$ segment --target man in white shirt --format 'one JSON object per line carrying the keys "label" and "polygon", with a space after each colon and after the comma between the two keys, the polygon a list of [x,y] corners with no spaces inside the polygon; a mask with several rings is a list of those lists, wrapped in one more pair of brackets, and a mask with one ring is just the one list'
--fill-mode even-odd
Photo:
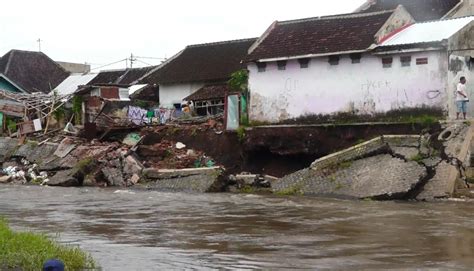
{"label": "man in white shirt", "polygon": [[459,119],[459,116],[462,112],[464,119],[466,119],[467,111],[467,104],[469,101],[468,95],[466,89],[466,79],[464,76],[460,78],[460,83],[457,85],[456,96],[457,112],[456,119]]}

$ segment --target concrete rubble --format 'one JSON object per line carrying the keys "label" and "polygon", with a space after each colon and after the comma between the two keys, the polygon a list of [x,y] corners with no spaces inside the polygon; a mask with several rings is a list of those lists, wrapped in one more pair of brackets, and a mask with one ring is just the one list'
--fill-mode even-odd
{"label": "concrete rubble", "polygon": [[457,123],[448,127],[439,135],[409,136],[383,136],[322,158],[314,162],[311,167],[286,176],[273,183],[272,188],[274,193],[283,194],[319,195],[323,196],[342,197],[365,199],[387,200],[400,199],[433,200],[452,196],[454,192],[456,183],[462,183],[464,162],[472,139],[472,130],[468,124]]}
{"label": "concrete rubble", "polygon": [[[44,142],[41,146],[38,142],[28,141],[22,145],[18,139],[10,138],[0,138],[0,183],[36,184],[52,186],[98,186],[102,187],[111,186],[121,187],[138,185],[145,182],[148,188],[166,190],[173,187],[177,190],[200,192],[210,191],[212,186],[221,173],[221,167],[216,167],[214,161],[201,152],[186,148],[184,144],[177,142],[166,141],[151,147],[141,147],[137,146],[141,138],[135,134],[126,138],[125,143],[113,142],[101,142],[94,140],[88,143],[82,139],[70,137],[62,138],[59,143]],[[177,180],[172,183],[163,178],[154,178],[144,177],[144,172],[148,172],[151,177],[156,176],[149,172],[165,172],[171,168],[172,170],[189,168],[190,174],[186,174],[179,180],[179,184],[175,184]],[[168,173],[168,179],[175,179],[172,173]],[[194,178],[188,182],[184,177]],[[139,153],[144,153],[148,156],[141,157]],[[153,181],[161,181],[153,186]],[[185,190],[187,182],[190,188]],[[146,170],[146,166],[151,168]],[[167,181],[169,185],[164,185]]]}

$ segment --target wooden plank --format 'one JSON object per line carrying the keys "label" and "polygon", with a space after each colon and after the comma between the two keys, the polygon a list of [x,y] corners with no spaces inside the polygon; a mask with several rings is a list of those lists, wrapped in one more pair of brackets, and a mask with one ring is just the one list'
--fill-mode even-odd
{"label": "wooden plank", "polygon": [[13,101],[5,100],[0,100],[0,112],[4,113],[6,115],[18,117],[23,117],[25,108],[22,104]]}

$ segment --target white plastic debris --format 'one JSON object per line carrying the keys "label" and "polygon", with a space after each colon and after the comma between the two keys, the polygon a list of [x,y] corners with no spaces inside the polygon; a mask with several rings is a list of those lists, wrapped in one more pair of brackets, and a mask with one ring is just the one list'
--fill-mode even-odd
{"label": "white plastic debris", "polygon": [[186,148],[186,145],[180,142],[179,142],[177,143],[176,144],[176,148],[180,150]]}

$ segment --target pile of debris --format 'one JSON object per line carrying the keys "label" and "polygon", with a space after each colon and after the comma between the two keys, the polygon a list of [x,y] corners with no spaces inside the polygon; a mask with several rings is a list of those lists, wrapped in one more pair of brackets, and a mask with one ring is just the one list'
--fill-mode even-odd
{"label": "pile of debris", "polygon": [[146,157],[146,161],[143,161],[143,165],[150,168],[165,169],[178,169],[191,168],[210,167],[214,167],[215,163],[213,159],[207,156],[202,152],[191,149],[187,149],[183,143],[179,142],[176,143],[168,140],[164,140],[159,143],[149,146],[142,145],[138,146],[137,154],[141,157]]}
{"label": "pile of debris", "polygon": [[23,159],[14,159],[9,162],[3,163],[2,167],[3,167],[0,171],[0,183],[8,183],[8,182],[20,184],[32,183],[33,184],[43,184],[49,181],[47,172],[38,170],[38,165],[34,163],[30,163],[27,159],[21,158]]}

